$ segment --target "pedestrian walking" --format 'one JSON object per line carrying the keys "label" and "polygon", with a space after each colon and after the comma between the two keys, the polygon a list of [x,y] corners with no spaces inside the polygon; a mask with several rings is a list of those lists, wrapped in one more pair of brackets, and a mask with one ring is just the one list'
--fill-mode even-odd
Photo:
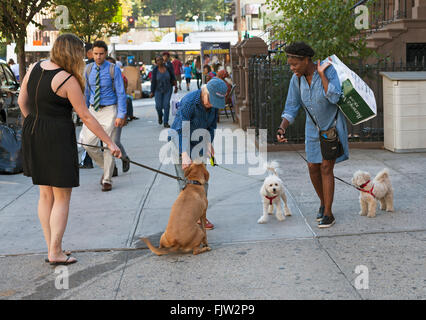
{"label": "pedestrian walking", "polygon": [[168,122],[169,121],[170,107],[170,102],[174,83],[176,82],[174,77],[174,73],[172,68],[166,66],[163,57],[157,56],[155,60],[157,66],[153,69],[152,74],[151,89],[150,98],[155,97],[155,103],[158,116],[158,124],[163,124],[164,119],[164,127],[169,128],[170,126]]}
{"label": "pedestrian walking", "polygon": [[38,214],[48,249],[48,261],[52,264],[71,264],[78,261],[74,258],[65,254],[62,249],[62,240],[67,224],[72,188],[79,186],[78,155],[74,124],[72,120],[72,108],[76,111],[86,126],[107,145],[111,156],[121,157],[120,150],[87,109],[83,95],[84,81],[83,77],[84,61],[84,51],[83,42],[73,34],[64,34],[59,36],[53,45],[50,56],[50,60],[41,61],[31,66],[22,82],[18,101],[22,114],[25,119],[23,124],[22,145],[24,175],[32,178],[33,185],[39,185],[40,195],[38,205]]}
{"label": "pedestrian walking", "polygon": [[182,73],[183,65],[181,61],[179,60],[179,56],[177,55],[176,54],[172,62],[173,67],[177,83],[179,84],[179,90],[182,90],[181,86],[182,80]]}
{"label": "pedestrian walking", "polygon": [[14,60],[11,58],[10,60],[9,58],[8,64],[15,77],[18,82],[19,82],[20,78],[19,80],[19,64],[16,64]]}
{"label": "pedestrian walking", "polygon": [[[119,67],[106,61],[108,48],[104,41],[96,41],[93,45],[93,53],[95,62],[87,65],[85,73],[86,82],[85,91],[86,104],[90,112],[99,122],[110,137],[114,140],[117,129],[125,124],[126,114],[126,97],[122,75]],[[102,191],[112,191],[112,177],[115,164],[113,158],[108,152],[104,152],[100,149],[92,147],[84,146],[84,147],[91,157],[104,171],[101,179]],[[91,132],[87,126],[83,125],[80,135],[80,141],[85,144],[90,145],[96,145],[99,141],[98,137]]]}
{"label": "pedestrian walking", "polygon": [[[189,93],[182,98],[179,108],[172,126],[173,132],[178,132],[176,137],[171,131],[169,135],[169,140],[173,140],[179,153],[179,161],[175,166],[176,174],[183,179],[185,178],[184,170],[191,165],[193,159],[205,156],[204,151],[207,150],[206,154],[209,158],[214,155],[214,149],[212,145],[214,138],[215,130],[217,126],[218,110],[225,107],[225,96],[227,89],[226,83],[218,78],[214,78],[208,84],[203,86],[199,90]],[[202,140],[207,137],[200,137],[198,141],[192,139],[192,133],[198,129],[204,129],[209,133],[210,137],[209,141]],[[204,146],[198,154],[193,148],[202,142]],[[206,229],[213,229],[214,225],[207,220],[206,223]],[[189,136],[184,132],[186,128],[184,123],[189,123]],[[185,189],[185,183],[182,181],[178,181],[181,190]],[[207,197],[208,187],[208,182],[204,186]],[[189,139],[189,141],[184,141],[184,139]]]}
{"label": "pedestrian walking", "polygon": [[185,65],[184,71],[185,73],[185,78],[187,86],[187,91],[190,91],[190,85],[192,77],[192,68],[190,67],[188,61]]}
{"label": "pedestrian walking", "polygon": [[200,89],[202,80],[202,75],[201,60],[200,56],[197,56],[193,63],[192,68],[192,73],[196,79],[197,81],[197,88]]}
{"label": "pedestrian walking", "polygon": [[175,88],[174,93],[176,93],[178,92],[177,81],[174,69],[172,62],[170,62],[170,53],[166,51],[162,53],[163,58],[164,62],[164,64],[167,68],[171,70],[173,75],[173,85]]}
{"label": "pedestrian walking", "polygon": [[[295,42],[285,48],[290,68],[294,74],[291,80],[281,124],[277,131],[277,138],[279,142],[288,142],[284,136],[288,126],[294,122],[300,108],[303,107],[307,113],[306,120],[306,131],[305,145],[310,178],[321,204],[317,214],[318,227],[325,228],[332,226],[336,221],[332,213],[332,206],[334,195],[334,164],[348,159],[349,155],[347,126],[344,116],[336,104],[341,96],[341,87],[337,73],[333,66],[328,61],[313,63],[312,58],[315,54],[314,50],[303,42]],[[323,158],[324,144],[320,143],[320,134],[326,138],[337,136],[341,144],[336,150],[343,150],[327,160]]]}

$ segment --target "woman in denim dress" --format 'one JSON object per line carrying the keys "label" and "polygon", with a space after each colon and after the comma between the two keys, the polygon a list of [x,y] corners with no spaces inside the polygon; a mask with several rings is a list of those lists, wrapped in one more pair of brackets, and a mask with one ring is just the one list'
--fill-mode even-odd
{"label": "woman in denim dress", "polygon": [[325,228],[332,226],[336,221],[332,213],[332,206],[334,195],[334,164],[349,159],[348,136],[346,122],[343,114],[336,105],[341,95],[341,87],[336,70],[328,61],[313,63],[312,58],[315,54],[314,50],[303,42],[297,42],[285,47],[290,68],[294,74],[291,80],[284,111],[282,115],[282,122],[277,132],[277,138],[279,142],[287,142],[284,136],[287,127],[294,122],[302,103],[308,110],[321,130],[328,130],[335,125],[344,153],[335,160],[324,160],[321,153],[318,129],[310,117],[306,115],[305,138],[305,145],[309,171],[311,181],[320,200],[321,204],[317,215],[318,227]]}

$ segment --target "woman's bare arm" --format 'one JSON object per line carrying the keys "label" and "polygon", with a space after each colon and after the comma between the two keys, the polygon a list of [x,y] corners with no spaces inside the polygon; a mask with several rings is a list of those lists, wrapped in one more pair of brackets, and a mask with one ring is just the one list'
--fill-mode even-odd
{"label": "woman's bare arm", "polygon": [[20,108],[22,114],[25,119],[29,113],[28,99],[28,95],[27,86],[29,77],[34,66],[34,64],[29,67],[29,69],[24,77],[20,87],[20,92],[18,98],[18,104]]}

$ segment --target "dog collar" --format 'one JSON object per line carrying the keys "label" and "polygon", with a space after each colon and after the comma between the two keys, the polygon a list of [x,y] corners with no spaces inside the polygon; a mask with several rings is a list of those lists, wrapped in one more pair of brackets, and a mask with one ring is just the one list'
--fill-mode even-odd
{"label": "dog collar", "polygon": [[202,186],[203,184],[198,181],[194,180],[185,180],[186,185],[185,185],[184,189],[185,189],[187,184],[199,185]]}
{"label": "dog collar", "polygon": [[373,192],[374,188],[374,184],[372,187],[369,191],[368,191],[364,189],[363,188],[368,185],[368,184],[370,181],[369,179],[367,182],[361,185],[358,189],[359,191],[370,194],[371,195],[375,198],[376,198],[375,194]]}
{"label": "dog collar", "polygon": [[277,195],[272,197],[266,196],[265,197],[270,201],[270,205],[272,205],[272,201],[276,198],[277,198]]}
{"label": "dog collar", "polygon": [[368,184],[370,181],[369,179],[368,181],[360,186],[361,189],[368,185]]}

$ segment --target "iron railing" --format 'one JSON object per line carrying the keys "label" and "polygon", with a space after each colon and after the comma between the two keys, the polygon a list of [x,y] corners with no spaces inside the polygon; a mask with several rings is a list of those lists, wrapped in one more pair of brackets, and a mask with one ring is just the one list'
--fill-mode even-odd
{"label": "iron railing", "polygon": [[[287,65],[273,59],[269,56],[256,56],[250,59],[249,66],[250,117],[250,127],[257,129],[267,129],[267,137],[268,143],[276,143],[276,130],[279,126],[281,122],[281,115],[284,109],[290,81],[293,74]],[[424,60],[413,64],[407,64],[391,62],[384,62],[371,65],[353,65],[348,67],[358,74],[369,86],[375,94],[377,105],[377,117],[356,126],[351,125],[347,120],[349,139],[352,142],[362,142],[383,141],[384,137],[383,122],[383,86],[381,72],[386,71],[390,72],[397,71],[426,71],[426,63]],[[298,115],[294,123],[287,129],[286,136],[290,143],[304,143],[305,137],[305,114],[302,110]]]}

